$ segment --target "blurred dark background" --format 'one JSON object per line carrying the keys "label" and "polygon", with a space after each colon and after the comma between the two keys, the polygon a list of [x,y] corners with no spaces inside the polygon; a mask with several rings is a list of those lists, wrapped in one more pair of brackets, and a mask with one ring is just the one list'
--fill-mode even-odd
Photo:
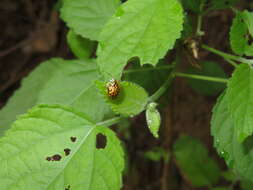
{"label": "blurred dark background", "polygon": [[[124,179],[124,190],[175,190],[192,190],[194,189],[189,182],[185,180],[173,159],[167,163],[163,160],[156,162],[146,159],[144,153],[156,146],[162,147],[169,152],[176,138],[182,133],[190,135],[200,139],[208,148],[211,156],[217,160],[222,168],[226,168],[222,159],[220,159],[213,147],[213,143],[210,134],[210,125],[211,111],[217,97],[206,97],[195,92],[186,84],[185,80],[180,78],[175,80],[171,91],[171,95],[166,98],[168,104],[163,108],[162,115],[162,127],[160,133],[162,137],[158,140],[154,139],[147,129],[143,115],[133,118],[129,133],[130,137],[126,138],[125,132],[119,132],[119,136],[125,143],[128,154],[129,167]],[[20,81],[40,63],[52,57],[74,58],[66,44],[66,34],[68,30],[64,23],[61,21],[55,7],[56,1],[50,0],[0,0],[0,23],[1,27],[0,34],[0,107],[3,107],[8,99],[20,85]],[[202,41],[210,46],[226,52],[231,52],[228,41],[228,35],[234,13],[230,10],[219,10],[208,13],[203,20],[203,31],[206,31]],[[212,60],[220,63],[229,76],[232,69],[230,65],[226,64],[221,58],[200,48],[199,52],[201,60]],[[240,0],[237,8],[241,10],[246,8],[250,10],[250,3],[244,0]],[[220,185],[227,182],[220,181]]]}

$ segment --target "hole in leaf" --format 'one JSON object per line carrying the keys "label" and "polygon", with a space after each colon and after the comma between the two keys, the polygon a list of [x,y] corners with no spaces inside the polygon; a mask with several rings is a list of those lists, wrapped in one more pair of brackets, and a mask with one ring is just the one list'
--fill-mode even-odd
{"label": "hole in leaf", "polygon": [[68,156],[70,154],[71,150],[72,149],[66,148],[64,150],[66,156]]}
{"label": "hole in leaf", "polygon": [[104,149],[105,148],[107,143],[107,139],[106,136],[100,133],[99,132],[96,136],[96,148],[99,149]]}
{"label": "hole in leaf", "polygon": [[72,142],[76,142],[76,139],[78,138],[74,137],[70,137],[70,138]]}
{"label": "hole in leaf", "polygon": [[70,190],[70,185],[69,185],[64,189],[66,190]]}
{"label": "hole in leaf", "polygon": [[58,154],[56,154],[51,157],[52,161],[60,161],[62,157]]}

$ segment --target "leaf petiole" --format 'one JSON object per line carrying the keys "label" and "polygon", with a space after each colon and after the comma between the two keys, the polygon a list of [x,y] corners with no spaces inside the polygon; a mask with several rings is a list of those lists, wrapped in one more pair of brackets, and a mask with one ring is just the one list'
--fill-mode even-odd
{"label": "leaf petiole", "polygon": [[228,79],[216,77],[205,76],[201,75],[191,74],[176,72],[174,74],[175,76],[189,78],[202,80],[216,82],[223,83],[227,83],[228,81]]}
{"label": "leaf petiole", "polygon": [[154,102],[158,99],[159,99],[162,94],[165,93],[168,88],[172,82],[173,78],[174,80],[175,75],[172,73],[171,73],[168,78],[163,84],[153,95],[149,97],[149,102]]}
{"label": "leaf petiole", "polygon": [[[249,64],[253,64],[253,60],[251,59],[246,59],[242,57],[234,55],[233,55],[226,53],[223,52],[208,46],[203,44],[201,47],[209,51],[222,57],[226,60],[230,60],[237,61],[243,63]],[[232,65],[235,66],[234,64],[231,64],[231,62],[228,62]]]}

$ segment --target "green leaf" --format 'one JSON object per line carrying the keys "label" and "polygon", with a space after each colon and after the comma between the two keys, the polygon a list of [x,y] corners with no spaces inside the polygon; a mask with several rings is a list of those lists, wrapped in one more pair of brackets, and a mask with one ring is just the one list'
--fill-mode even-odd
{"label": "green leaf", "polygon": [[228,110],[228,97],[225,93],[221,94],[217,101],[215,107],[214,105],[211,123],[211,133],[214,138],[214,145],[216,149],[220,156],[222,156],[225,160],[228,166],[232,167],[234,163],[233,158],[229,155],[233,154],[233,152],[232,143],[240,144],[236,142],[232,142],[234,140],[233,137],[233,132],[230,132],[231,130],[234,131],[234,127],[232,119],[230,114]]}
{"label": "green leaf", "polygon": [[211,123],[211,133],[214,138],[214,145],[218,152],[225,160],[228,166],[235,171],[235,173],[244,178],[253,181],[252,177],[253,173],[252,165],[253,161],[253,136],[248,137],[243,143],[238,143],[237,136],[235,132],[236,129],[230,113],[228,109],[229,100],[228,98],[228,94],[223,93],[219,98],[214,108]]}
{"label": "green leaf", "polygon": [[114,78],[119,79],[128,60],[133,57],[139,57],[141,65],[148,63],[149,64],[156,65],[161,58],[165,56],[167,51],[173,48],[175,42],[180,36],[183,25],[183,12],[180,3],[176,0],[130,0],[120,6],[114,16],[110,19],[101,32],[100,41],[100,47],[98,53],[98,63],[103,76],[108,80],[113,77]]}
{"label": "green leaf", "polygon": [[253,182],[251,181],[245,180],[241,180],[240,186],[242,190],[252,190],[253,188]]}
{"label": "green leaf", "polygon": [[[71,109],[63,107],[42,105],[34,108],[25,115],[21,116],[13,125],[11,129],[6,134],[6,136],[0,139],[0,183],[1,189],[6,190],[16,189],[21,190],[59,190],[70,189],[81,190],[86,189],[93,190],[104,189],[113,190],[120,189],[122,182],[121,175],[124,166],[123,153],[120,143],[113,131],[102,126],[99,126],[89,120],[86,116]],[[98,145],[98,136],[102,136],[105,140],[103,147]]]}
{"label": "green leaf", "polygon": [[146,111],[146,119],[148,127],[150,131],[154,137],[158,138],[159,136],[158,132],[160,127],[161,121],[161,117],[159,111],[156,109],[157,103],[152,102],[148,104]]}
{"label": "green leaf", "polygon": [[251,13],[245,10],[246,11],[241,12],[237,12],[237,14],[233,21],[233,23],[230,30],[230,44],[232,49],[235,53],[239,55],[243,55],[252,56],[253,54],[253,44],[251,41],[251,40],[253,36],[253,13]]}
{"label": "green leaf", "polygon": [[195,33],[193,26],[193,18],[189,16],[185,16],[184,19],[183,29],[181,38],[182,40],[186,40],[192,37],[193,35],[194,37],[194,31]]}
{"label": "green leaf", "polygon": [[57,1],[54,5],[54,10],[59,11],[61,8],[63,4],[63,0],[57,0]]}
{"label": "green leaf", "polygon": [[168,162],[170,157],[170,153],[165,150],[164,148],[160,147],[155,147],[150,150],[144,153],[146,154],[144,154],[145,158],[146,158],[153,161],[157,162],[161,160],[162,159],[163,159],[167,162]]}
{"label": "green leaf", "polygon": [[59,104],[70,105],[79,111],[86,113],[95,121],[100,121],[105,117],[111,113],[109,107],[107,106],[97,90],[93,81],[99,79],[99,76],[96,64],[91,61],[79,61],[81,60],[66,61],[62,59],[55,58],[41,64],[23,80],[21,86],[9,100],[7,104],[0,112],[0,125],[8,128],[13,121],[15,120],[16,116],[25,113],[30,108],[37,104],[43,103],[54,104]]}
{"label": "green leaf", "polygon": [[237,0],[212,0],[211,3],[211,9],[222,9],[229,8],[234,5],[239,1]]}
{"label": "green leaf", "polygon": [[235,131],[237,138],[239,142],[243,142],[247,137],[253,134],[253,68],[250,66],[246,64],[241,64],[236,68],[230,81],[228,85],[228,90],[227,92],[229,104],[228,104],[235,126]]}
{"label": "green leaf", "polygon": [[182,136],[175,142],[174,147],[174,154],[178,165],[186,178],[191,181],[192,185],[198,187],[205,186],[209,186],[217,183],[218,180],[220,176],[220,171],[215,161],[209,157],[206,147],[202,144],[199,140],[189,136]]}
{"label": "green leaf", "polygon": [[235,175],[234,171],[230,170],[225,170],[227,171],[222,171],[221,176],[222,174],[223,178],[230,182],[234,182],[238,180],[236,174]]}
{"label": "green leaf", "polygon": [[84,38],[79,35],[75,34],[73,30],[70,30],[67,35],[67,38],[68,44],[71,50],[76,57],[82,59],[86,59],[90,58],[92,54],[95,50],[96,46],[96,43],[87,39]]}
{"label": "green leaf", "polygon": [[109,104],[111,108],[115,113],[120,114],[124,116],[129,116],[131,117],[138,114],[143,111],[147,103],[148,99],[148,95],[144,89],[138,85],[127,81],[119,82],[120,87],[120,91],[117,97],[109,97],[107,93],[106,82],[96,81],[97,88],[99,89],[101,94],[104,98],[107,103]]}
{"label": "green leaf", "polygon": [[120,0],[63,0],[63,6],[61,9],[61,18],[65,21],[69,28],[73,29],[75,33],[80,35],[85,38],[88,38],[92,40],[98,40],[99,35],[102,29],[107,21],[114,13],[116,9],[119,5],[120,4]]}
{"label": "green leaf", "polygon": [[[187,81],[191,88],[195,90],[197,92],[201,94],[209,96],[216,95],[226,87],[226,84],[212,82],[194,79],[188,79]],[[217,63],[213,62],[206,61],[201,63],[201,69],[193,68],[188,69],[188,73],[200,75],[216,77],[225,78],[227,78],[227,76],[222,68]]]}

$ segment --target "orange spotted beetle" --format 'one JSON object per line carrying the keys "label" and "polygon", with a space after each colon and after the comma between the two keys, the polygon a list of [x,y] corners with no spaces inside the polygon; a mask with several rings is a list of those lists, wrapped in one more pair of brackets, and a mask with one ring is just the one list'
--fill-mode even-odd
{"label": "orange spotted beetle", "polygon": [[114,79],[111,79],[106,85],[107,90],[107,94],[108,96],[113,98],[117,97],[120,92],[120,86],[118,81]]}

